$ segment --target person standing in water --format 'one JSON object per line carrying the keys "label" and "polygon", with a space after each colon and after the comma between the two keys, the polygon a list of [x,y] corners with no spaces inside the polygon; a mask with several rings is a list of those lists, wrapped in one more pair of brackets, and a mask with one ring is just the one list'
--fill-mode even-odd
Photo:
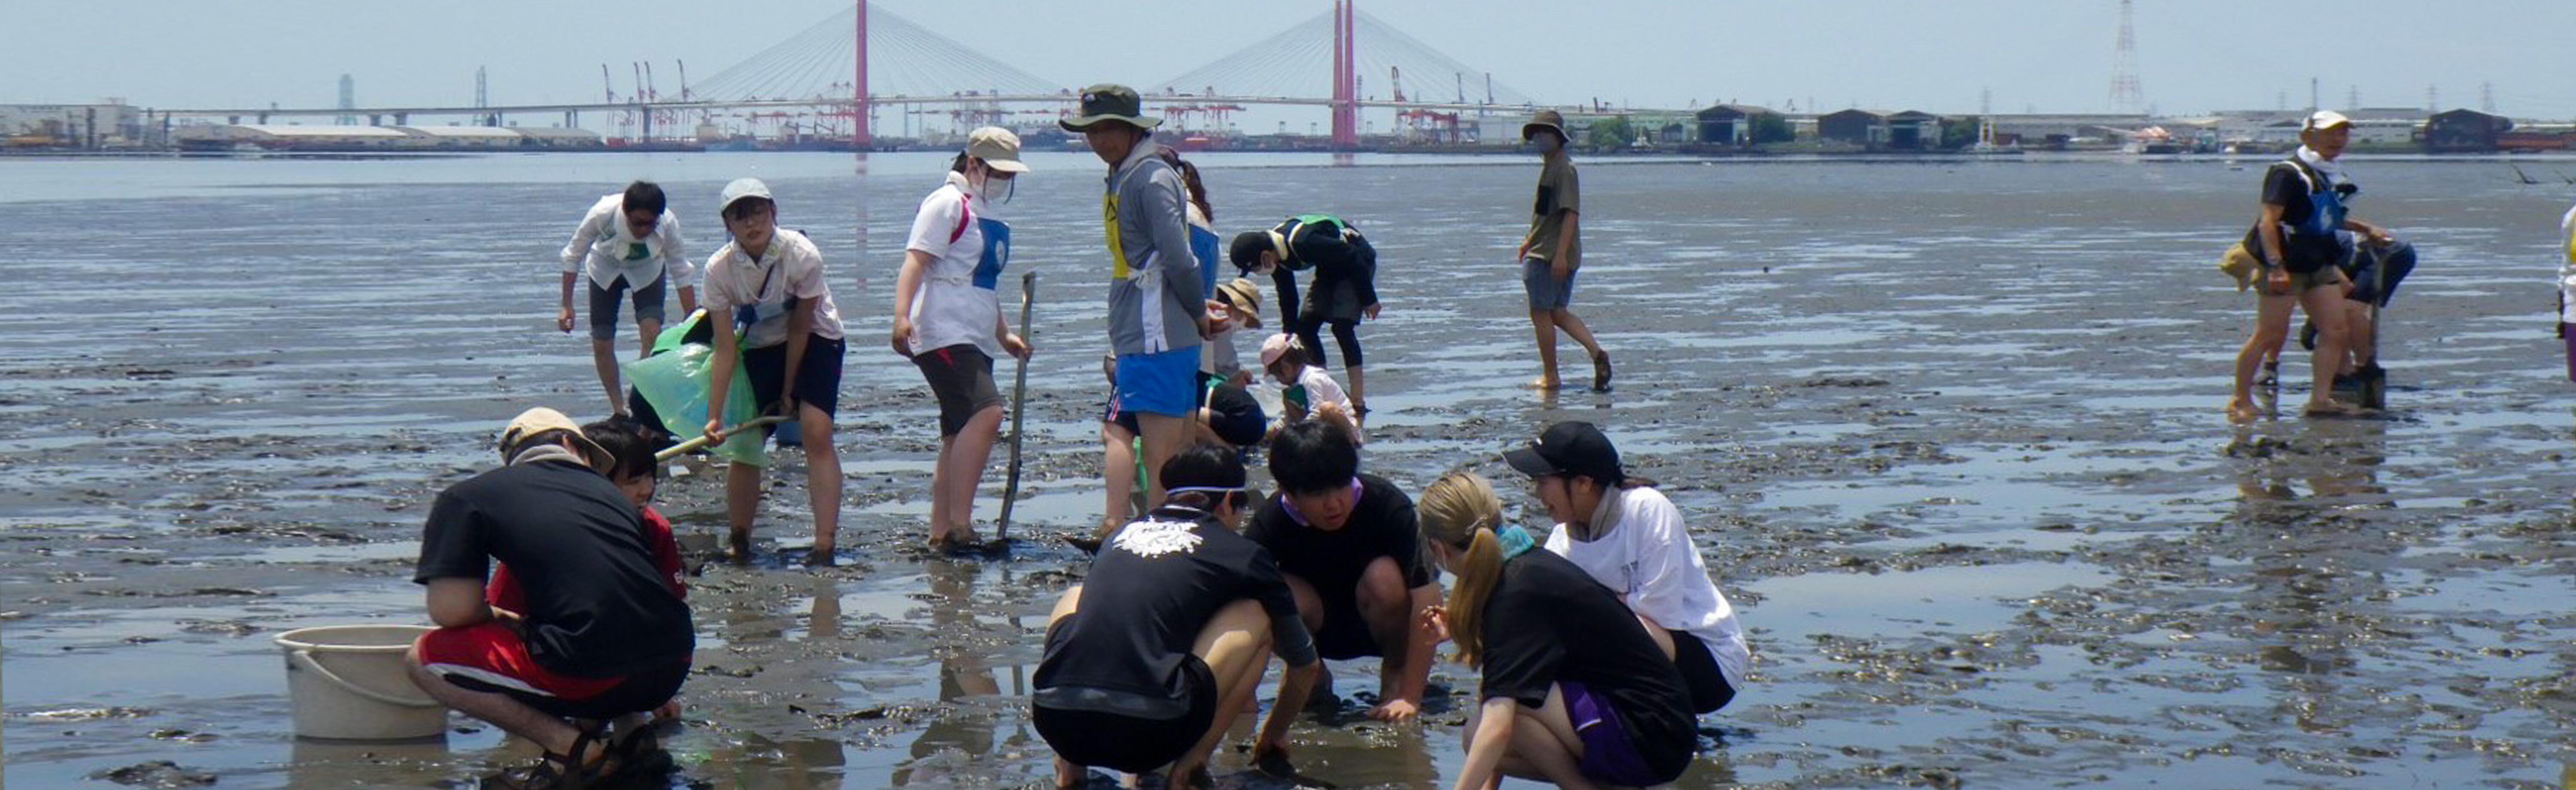
{"label": "person standing in water", "polygon": [[563,270],[558,330],[568,333],[574,330],[576,282],[587,282],[590,333],[595,367],[614,414],[625,415],[629,412],[614,351],[614,338],[622,296],[630,291],[639,333],[639,356],[648,356],[665,319],[664,293],[675,288],[683,316],[695,311],[698,271],[686,258],[678,221],[667,208],[665,192],[654,183],[637,180],[620,193],[601,197],[589,210],[560,254]]}
{"label": "person standing in water", "polygon": [[1524,140],[1535,145],[1544,158],[1529,229],[1519,246],[1518,255],[1543,373],[1532,385],[1548,392],[1561,387],[1557,357],[1557,335],[1560,330],[1580,343],[1590,355],[1594,371],[1593,389],[1606,392],[1611,384],[1612,368],[1609,356],[1580,317],[1569,308],[1576,275],[1581,265],[1579,176],[1567,150],[1569,139],[1559,112],[1542,109],[1523,129]]}
{"label": "person standing in water", "polygon": [[[825,278],[820,250],[803,233],[778,229],[776,204],[763,181],[745,177],[728,183],[721,193],[720,212],[734,240],[709,257],[706,303],[714,333],[706,435],[721,442],[729,430],[722,422],[732,379],[739,372],[747,376],[760,411],[793,415],[802,433],[807,462],[808,496],[814,521],[814,543],[804,559],[811,567],[833,564],[843,480],[833,434],[845,348],[842,324]],[[761,467],[737,461],[727,465],[726,496],[730,546],[737,561],[749,560],[752,530],[763,491]]]}
{"label": "person standing in water", "polygon": [[[1150,131],[1160,120],[1142,117],[1141,97],[1125,85],[1103,84],[1086,88],[1080,95],[1080,116],[1059,122],[1065,130],[1084,135],[1096,155],[1109,165],[1102,206],[1113,281],[1108,296],[1108,333],[1114,357],[1115,392],[1112,414],[1135,414],[1147,469],[1160,469],[1190,437],[1189,419],[1196,407],[1200,345],[1211,332],[1206,305],[1210,284],[1203,280],[1187,222],[1187,190],[1178,171],[1162,155]],[[1158,507],[1163,499],[1162,480],[1152,480],[1147,487],[1146,508]]]}
{"label": "person standing in water", "polygon": [[1012,188],[1015,178],[1029,169],[1019,158],[1019,139],[1007,129],[984,127],[970,133],[967,150],[958,155],[944,184],[920,203],[897,282],[891,345],[919,368],[940,406],[940,450],[933,473],[929,539],[935,549],[980,546],[972,515],[974,499],[1008,405],[998,391],[992,372],[995,356],[1005,353],[1024,359],[1031,353],[1026,340],[1012,332],[1000,306],[997,286],[1011,249],[1010,226],[995,217],[992,195]]}
{"label": "person standing in water", "polygon": [[2302,145],[2293,156],[2268,168],[2262,190],[2261,211],[2244,244],[2260,263],[2262,278],[2256,329],[2238,355],[2233,394],[2227,408],[2230,419],[2244,421],[2258,416],[2251,388],[2264,357],[2285,342],[2292,307],[2304,308],[2314,320],[2319,332],[2312,362],[2313,389],[2302,413],[2312,417],[2350,414],[2353,408],[2332,399],[2333,379],[2345,364],[2350,323],[2346,318],[2345,295],[2353,287],[2339,266],[2346,252],[2336,233],[2345,229],[2361,235],[2360,243],[2386,245],[2395,242],[2385,229],[2350,218],[2345,202],[2358,190],[2336,162],[2350,141],[2350,119],[2333,111],[2317,111],[2305,121],[2301,134]]}

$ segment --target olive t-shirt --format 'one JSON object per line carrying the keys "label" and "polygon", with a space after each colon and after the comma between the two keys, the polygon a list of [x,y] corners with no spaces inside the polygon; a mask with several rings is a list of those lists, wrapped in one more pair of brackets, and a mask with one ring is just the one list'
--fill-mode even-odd
{"label": "olive t-shirt", "polygon": [[[1553,262],[1560,236],[1564,234],[1568,214],[1580,214],[1580,191],[1578,174],[1569,157],[1559,157],[1545,162],[1537,187],[1529,236],[1529,258]],[[1582,262],[1579,232],[1568,248],[1570,268],[1579,268]]]}

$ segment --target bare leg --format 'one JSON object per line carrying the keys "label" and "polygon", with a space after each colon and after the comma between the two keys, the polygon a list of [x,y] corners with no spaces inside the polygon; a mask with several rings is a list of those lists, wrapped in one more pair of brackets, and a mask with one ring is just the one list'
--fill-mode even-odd
{"label": "bare leg", "polygon": [[620,377],[619,363],[614,352],[614,341],[593,339],[592,353],[597,374],[609,401],[613,414],[622,415],[626,413],[626,406],[619,387]]}
{"label": "bare leg", "polygon": [[2332,379],[2345,360],[2348,323],[2336,318],[2343,315],[2345,299],[2337,288],[2310,288],[2298,296],[2301,305],[2316,322],[2319,332],[2317,345],[2312,360],[2313,390],[2304,410],[2314,413],[2334,414],[2349,411],[2332,399]]}
{"label": "bare leg", "polygon": [[735,561],[746,562],[750,559],[752,530],[763,493],[763,479],[764,468],[739,461],[732,461],[727,463],[726,484],[726,509],[730,525],[729,542]]}
{"label": "bare leg", "polygon": [[2257,324],[2236,359],[2234,389],[2227,410],[2231,420],[2249,420],[2256,416],[2256,407],[2251,389],[2258,370],[2267,357],[2276,359],[2288,333],[2288,320],[2295,301],[2292,297],[2265,294],[2258,297]]}
{"label": "bare leg", "polygon": [[934,463],[929,520],[929,541],[935,545],[943,543],[946,539],[951,521],[949,491],[953,481],[952,466],[956,436],[948,436],[941,439],[940,450]]}
{"label": "bare leg", "polygon": [[[1050,629],[1060,620],[1078,611],[1082,590],[1081,585],[1074,585],[1066,590],[1054,607],[1047,622]],[[1054,761],[1056,776],[1056,787],[1063,790],[1081,785],[1085,777],[1085,769],[1058,756]]]}
{"label": "bare leg", "polygon": [[2371,305],[2367,302],[2347,300],[2345,305],[2349,315],[2346,340],[2351,352],[2352,363],[2346,368],[2347,373],[2376,364],[2376,348]]}
{"label": "bare leg", "polygon": [[1600,786],[1579,772],[1579,763],[1586,749],[1573,726],[1560,688],[1552,688],[1545,705],[1535,710],[1525,707],[1519,708],[1517,721],[1512,731],[1511,746],[1500,765],[1503,772],[1516,777],[1549,782],[1570,790],[1588,790]]}
{"label": "bare leg", "polygon": [[1530,313],[1536,339],[1537,348],[1542,368],[1542,376],[1532,383],[1534,387],[1544,390],[1556,390],[1560,385],[1557,361],[1557,329],[1554,316],[1556,310],[1533,310]]}
{"label": "bare leg", "polygon": [[1553,309],[1555,325],[1583,346],[1589,354],[1596,357],[1605,353],[1581,318],[1568,308]]}
{"label": "bare leg", "polygon": [[1370,562],[1365,568],[1355,594],[1360,612],[1381,653],[1381,683],[1379,690],[1381,704],[1398,699],[1405,675],[1411,664],[1412,626],[1420,615],[1403,573],[1392,558],[1380,557]]}
{"label": "bare leg", "polygon": [[1188,436],[1188,421],[1184,417],[1138,413],[1138,422],[1144,443],[1145,468],[1151,476],[1148,481],[1146,504],[1148,508],[1161,507],[1166,496],[1165,485],[1159,473],[1165,463],[1179,452]]}
{"label": "bare leg", "polygon": [[1107,494],[1102,525],[1098,537],[1105,539],[1116,530],[1126,524],[1130,516],[1130,503],[1136,483],[1136,462],[1133,444],[1135,437],[1116,422],[1102,422],[1104,477]]}
{"label": "bare leg", "polygon": [[442,676],[425,668],[416,644],[405,656],[408,673],[417,686],[439,702],[476,719],[487,722],[535,744],[548,753],[584,759],[582,755],[568,754],[581,733],[571,723],[540,711],[505,694],[470,690],[450,683]]}
{"label": "bare leg", "polygon": [[1270,645],[1267,615],[1256,601],[1238,599],[1222,608],[1198,634],[1192,652],[1207,663],[1218,683],[1217,718],[1203,738],[1171,766],[1169,788],[1194,787],[1210,756],[1241,709],[1252,698],[1268,662]]}
{"label": "bare leg", "polygon": [[[1320,633],[1324,624],[1324,607],[1319,595],[1311,584],[1302,577],[1291,574],[1282,574],[1297,605],[1301,620],[1310,634]],[[1326,665],[1319,674],[1315,685],[1309,696],[1309,702],[1333,699],[1332,674]]]}
{"label": "bare leg", "polygon": [[814,545],[807,557],[808,566],[833,565],[843,485],[842,472],[837,450],[833,443],[834,428],[831,416],[811,404],[799,404],[799,422],[807,458],[809,504],[813,514],[815,529]]}
{"label": "bare leg", "polygon": [[1001,406],[994,406],[977,412],[951,441],[944,444],[940,471],[948,481],[946,489],[934,493],[945,500],[946,520],[934,519],[934,530],[944,530],[951,540],[970,543],[977,540],[973,515],[974,499],[980,484],[982,472],[988,467],[1005,411]]}
{"label": "bare leg", "polygon": [[653,345],[662,331],[662,322],[658,320],[639,320],[640,341],[638,359],[651,355]]}

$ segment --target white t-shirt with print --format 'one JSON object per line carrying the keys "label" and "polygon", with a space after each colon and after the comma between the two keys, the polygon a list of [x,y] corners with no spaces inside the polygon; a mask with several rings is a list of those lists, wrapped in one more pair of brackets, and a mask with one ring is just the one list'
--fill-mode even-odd
{"label": "white t-shirt with print", "polygon": [[910,318],[915,328],[910,350],[917,354],[960,344],[973,345],[988,357],[999,358],[1003,352],[996,330],[1001,314],[997,290],[976,287],[971,280],[987,244],[986,234],[973,217],[990,217],[990,205],[980,196],[974,196],[971,214],[966,203],[971,191],[963,174],[950,172],[946,184],[923,199],[911,228],[906,250],[923,252],[933,257],[913,301]]}
{"label": "white t-shirt with print", "polygon": [[[817,247],[802,233],[781,229],[775,232],[763,258],[753,261],[736,242],[728,243],[709,258],[701,302],[713,320],[733,321],[736,307],[757,304],[781,305],[790,295],[798,298],[798,309],[811,312],[813,334],[829,339],[842,339],[843,327],[823,272],[822,259]],[[746,347],[766,347],[785,342],[789,315],[782,310],[754,324],[744,334]]]}
{"label": "white t-shirt with print", "polygon": [[1574,541],[1565,524],[1558,524],[1548,536],[1543,547],[1582,568],[1590,576],[1621,596],[1629,608],[1668,629],[1687,632],[1707,645],[1729,685],[1743,690],[1750,665],[1750,650],[1730,602],[1718,591],[1691,539],[1677,507],[1656,489],[1642,487],[1612,491],[1594,515],[1593,523],[1607,527],[1607,533],[1592,541]]}

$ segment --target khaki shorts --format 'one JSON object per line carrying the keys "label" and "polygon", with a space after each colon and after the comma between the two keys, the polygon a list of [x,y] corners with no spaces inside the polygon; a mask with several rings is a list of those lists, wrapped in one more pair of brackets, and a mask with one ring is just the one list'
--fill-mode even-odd
{"label": "khaki shorts", "polygon": [[[2298,295],[2315,288],[2341,284],[2343,280],[2339,272],[2331,267],[2323,267],[2313,272],[2290,272],[2290,295]],[[2270,272],[2266,270],[2257,272],[2255,283],[2264,295],[2278,295],[2271,292],[2268,279]]]}

